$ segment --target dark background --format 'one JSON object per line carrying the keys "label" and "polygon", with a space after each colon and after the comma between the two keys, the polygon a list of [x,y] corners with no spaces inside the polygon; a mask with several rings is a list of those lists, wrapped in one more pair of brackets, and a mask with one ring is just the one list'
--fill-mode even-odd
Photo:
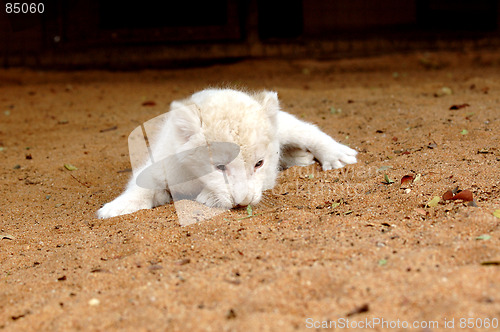
{"label": "dark background", "polygon": [[114,68],[129,69],[183,65],[195,65],[206,62],[223,61],[252,57],[290,57],[333,58],[419,50],[493,48],[500,46],[499,5],[497,0],[265,0],[158,1],[146,0],[139,2],[81,0],[48,0],[43,2],[45,10],[43,14],[5,14],[6,1],[1,1],[0,24],[0,65],[4,67],[17,66],[79,68]]}

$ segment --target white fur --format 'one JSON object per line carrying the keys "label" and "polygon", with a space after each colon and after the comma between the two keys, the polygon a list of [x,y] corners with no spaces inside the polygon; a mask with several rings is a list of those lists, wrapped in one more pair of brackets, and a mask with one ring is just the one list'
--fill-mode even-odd
{"label": "white fur", "polygon": [[[151,160],[141,167],[136,169],[124,192],[114,200],[104,205],[97,213],[99,218],[106,218],[131,213],[141,209],[147,209],[170,202],[173,195],[182,195],[212,207],[230,208],[239,205],[254,205],[260,201],[263,191],[273,188],[280,169],[298,165],[302,166],[312,164],[315,158],[321,163],[323,170],[342,167],[356,162],[356,151],[335,141],[316,127],[280,110],[277,93],[265,91],[253,95],[230,89],[208,89],[194,94],[186,100],[173,102],[157,137],[152,143],[151,148],[155,161],[164,160],[163,164],[151,173],[152,181],[158,186],[153,189],[146,189],[137,185],[138,175],[152,164]],[[240,147],[238,157],[228,163],[223,161],[230,153],[223,150],[214,155],[206,149],[207,145],[212,146],[212,142],[230,142]],[[171,179],[185,179],[189,178],[194,180],[175,183],[167,181],[167,177]],[[225,170],[221,171],[215,167],[220,164],[225,164]],[[264,160],[262,166],[255,167],[260,160]]]}

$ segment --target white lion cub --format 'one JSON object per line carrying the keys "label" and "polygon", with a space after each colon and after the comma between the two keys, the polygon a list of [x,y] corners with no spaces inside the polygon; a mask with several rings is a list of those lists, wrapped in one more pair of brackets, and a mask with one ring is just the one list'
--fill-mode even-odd
{"label": "white lion cub", "polygon": [[108,218],[158,206],[179,198],[193,199],[210,207],[229,208],[256,204],[261,200],[262,192],[274,186],[279,170],[296,165],[303,166],[311,164],[317,159],[325,171],[356,163],[356,151],[335,141],[316,127],[280,110],[277,93],[265,91],[253,95],[230,89],[208,89],[194,94],[188,99],[173,102],[157,136],[150,144],[150,152],[156,162],[149,160],[136,169],[124,192],[114,200],[104,205],[97,213],[99,218]]}

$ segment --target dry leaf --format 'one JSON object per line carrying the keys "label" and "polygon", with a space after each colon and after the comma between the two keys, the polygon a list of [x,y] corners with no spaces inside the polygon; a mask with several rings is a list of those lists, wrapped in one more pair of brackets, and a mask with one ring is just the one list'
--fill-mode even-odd
{"label": "dry leaf", "polygon": [[2,233],[4,234],[0,234],[0,240],[3,239],[14,240],[15,238],[14,236],[6,233]]}
{"label": "dry leaf", "polygon": [[453,199],[457,200],[458,199],[465,201],[473,201],[473,195],[471,191],[469,190],[463,190],[465,191],[461,191],[454,196]]}
{"label": "dry leaf", "polygon": [[443,200],[461,200],[470,202],[473,201],[473,193],[469,190],[458,191],[456,187],[453,191],[451,190],[446,191],[442,196]]}
{"label": "dry leaf", "polygon": [[146,101],[142,103],[142,106],[155,106],[156,104],[156,102],[154,101]]}
{"label": "dry leaf", "polygon": [[442,197],[444,201],[445,200],[452,200],[454,195],[453,194],[451,190],[449,190],[445,192]]}
{"label": "dry leaf", "polygon": [[116,125],[108,128],[102,129],[100,131],[101,133],[115,130],[118,128]]}
{"label": "dry leaf", "polygon": [[175,262],[176,265],[185,265],[190,263],[191,262],[189,258],[183,258],[185,259],[181,259]]}
{"label": "dry leaf", "polygon": [[235,311],[233,311],[235,310],[231,308],[226,314],[226,319],[235,319],[237,316]]}
{"label": "dry leaf", "polygon": [[72,171],[77,170],[78,168],[70,164],[64,164],[64,166],[67,170]]}
{"label": "dry leaf", "polygon": [[432,199],[425,205],[429,207],[433,207],[437,206],[441,199],[440,197],[436,196],[432,198]]}
{"label": "dry leaf", "polygon": [[497,266],[500,265],[500,260],[488,260],[490,261],[485,261],[481,262],[481,265],[487,266],[488,265],[493,265]]}
{"label": "dry leaf", "polygon": [[434,97],[441,97],[449,95],[452,95],[453,93],[452,89],[451,89],[448,87],[442,87],[442,88],[434,93]]}
{"label": "dry leaf", "polygon": [[401,185],[402,185],[408,182],[413,182],[414,178],[414,176],[412,175],[406,175],[401,178]]}
{"label": "dry leaf", "polygon": [[448,109],[451,110],[457,110],[470,106],[469,104],[465,103],[463,104],[453,105]]}
{"label": "dry leaf", "polygon": [[369,304],[366,303],[360,306],[355,308],[345,315],[348,317],[358,314],[364,313],[369,311]]}

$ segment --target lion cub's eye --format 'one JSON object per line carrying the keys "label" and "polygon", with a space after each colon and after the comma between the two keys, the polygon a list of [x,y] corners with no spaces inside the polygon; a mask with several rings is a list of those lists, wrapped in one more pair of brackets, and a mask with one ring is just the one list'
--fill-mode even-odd
{"label": "lion cub's eye", "polygon": [[255,166],[255,169],[259,168],[263,165],[264,161],[265,160],[260,160],[255,164],[254,168]]}
{"label": "lion cub's eye", "polygon": [[221,171],[225,171],[226,169],[226,165],[220,164],[215,166],[217,167],[216,168]]}

